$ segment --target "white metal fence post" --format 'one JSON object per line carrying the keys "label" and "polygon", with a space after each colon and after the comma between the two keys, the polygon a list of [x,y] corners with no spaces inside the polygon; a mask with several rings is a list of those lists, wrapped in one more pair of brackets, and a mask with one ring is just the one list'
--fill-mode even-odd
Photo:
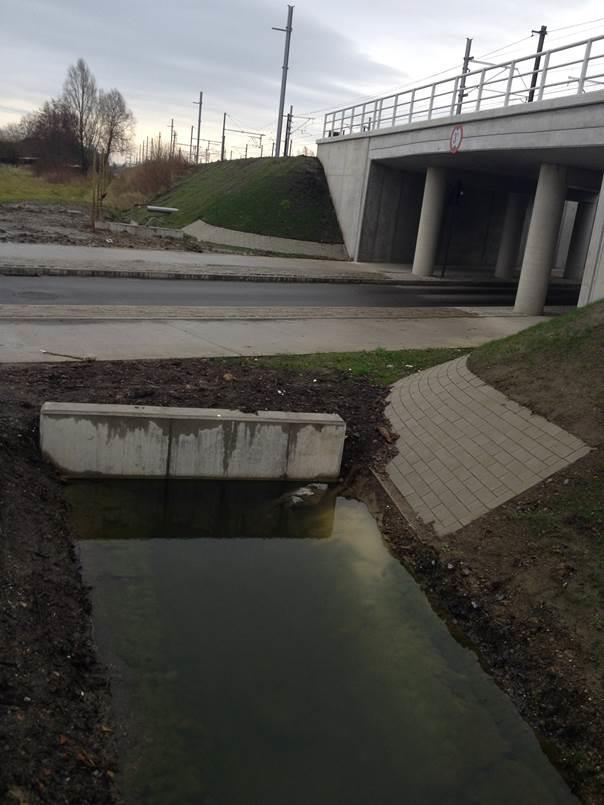
{"label": "white metal fence post", "polygon": [[482,99],[483,92],[485,79],[486,75],[486,69],[482,69],[479,81],[477,97],[476,106],[476,111],[479,111]]}
{"label": "white metal fence post", "polygon": [[415,101],[415,96],[416,92],[414,88],[411,94],[411,96],[409,110],[408,122],[411,123],[413,118],[414,107]]}
{"label": "white metal fence post", "polygon": [[434,104],[436,88],[436,84],[433,84],[431,88],[431,92],[428,113],[428,119],[431,120],[432,118]]}
{"label": "white metal fence post", "polygon": [[578,84],[577,94],[581,94],[583,91],[586,77],[589,65],[592,44],[592,40],[589,40],[586,45],[585,50],[581,72]]}
{"label": "white metal fence post", "polygon": [[504,101],[504,106],[508,107],[512,88],[512,84],[516,67],[516,62],[512,61],[509,68],[509,72]]}
{"label": "white metal fence post", "polygon": [[543,99],[544,92],[545,90],[550,58],[550,53],[549,51],[545,54],[545,58],[543,63],[541,79],[538,95],[538,99],[539,101]]}
{"label": "white metal fence post", "polygon": [[450,108],[450,115],[453,115],[455,110],[457,99],[459,84],[460,80],[460,76],[456,76],[455,80],[451,103]]}

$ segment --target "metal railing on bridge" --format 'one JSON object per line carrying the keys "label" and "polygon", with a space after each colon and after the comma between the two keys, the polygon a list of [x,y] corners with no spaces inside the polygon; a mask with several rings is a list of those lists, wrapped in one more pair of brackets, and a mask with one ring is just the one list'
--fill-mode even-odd
{"label": "metal railing on bridge", "polygon": [[324,118],[323,137],[343,136],[399,126],[436,118],[505,107],[518,104],[580,94],[596,90],[604,90],[604,35],[493,65],[489,65],[429,84],[327,113]]}

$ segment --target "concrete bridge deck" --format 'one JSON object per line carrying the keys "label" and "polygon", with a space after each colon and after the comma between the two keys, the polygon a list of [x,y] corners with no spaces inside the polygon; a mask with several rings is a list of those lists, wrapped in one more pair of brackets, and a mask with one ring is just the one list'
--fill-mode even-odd
{"label": "concrete bridge deck", "polygon": [[[536,315],[542,311],[552,270],[557,269],[574,281],[583,281],[580,305],[604,296],[604,196],[601,192],[604,163],[604,90],[585,91],[588,69],[592,63],[595,45],[604,46],[600,39],[574,45],[584,47],[583,61],[577,67],[585,82],[565,88],[556,80],[557,93],[566,90],[562,97],[547,98],[547,79],[540,74],[537,85],[544,88],[542,101],[503,104],[474,112],[477,103],[456,105],[458,81],[451,93],[451,114],[415,120],[412,95],[409,114],[402,123],[395,100],[384,124],[386,98],[373,103],[378,122],[353,108],[326,116],[326,136],[318,142],[318,156],[322,162],[348,251],[356,261],[412,264],[414,277],[427,277],[455,267],[518,282],[516,312]],[[513,83],[507,83],[508,101]]]}

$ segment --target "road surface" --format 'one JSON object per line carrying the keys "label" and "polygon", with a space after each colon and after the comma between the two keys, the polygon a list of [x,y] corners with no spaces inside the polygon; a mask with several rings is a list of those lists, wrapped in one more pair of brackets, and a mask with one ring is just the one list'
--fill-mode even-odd
{"label": "road surface", "polygon": [[[470,286],[456,285],[415,286],[411,283],[396,285],[365,285],[313,284],[278,282],[249,283],[236,281],[152,280],[94,277],[22,277],[0,276],[0,305],[97,305],[259,307],[434,307],[461,306],[497,306],[514,305],[514,289],[498,289],[486,284]],[[548,305],[574,305],[577,300],[577,290],[552,287],[548,296]]]}

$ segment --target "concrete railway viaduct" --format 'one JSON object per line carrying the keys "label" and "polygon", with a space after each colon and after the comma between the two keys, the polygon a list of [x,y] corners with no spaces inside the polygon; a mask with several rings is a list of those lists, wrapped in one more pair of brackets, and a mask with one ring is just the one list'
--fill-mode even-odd
{"label": "concrete railway viaduct", "polygon": [[427,277],[435,273],[461,276],[462,270],[483,280],[486,276],[517,282],[515,311],[524,314],[541,314],[551,278],[581,284],[579,305],[604,297],[604,37],[598,37],[497,65],[485,65],[480,69],[327,114],[318,148],[348,251],[354,260],[410,264],[417,277]]}

